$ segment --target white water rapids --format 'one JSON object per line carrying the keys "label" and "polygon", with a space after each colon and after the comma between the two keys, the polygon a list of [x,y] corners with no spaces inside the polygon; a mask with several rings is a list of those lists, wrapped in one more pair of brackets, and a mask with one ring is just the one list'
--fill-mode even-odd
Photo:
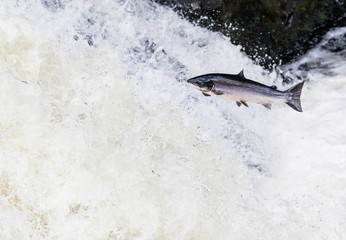
{"label": "white water rapids", "polygon": [[[54,240],[123,239],[240,239],[248,240],[309,239],[346,239],[346,60],[341,55],[323,59],[329,67],[328,73],[317,69],[306,72],[309,81],[304,84],[302,96],[303,113],[298,113],[285,104],[275,104],[271,110],[255,104],[240,108],[233,102],[212,97],[208,98],[186,84],[186,78],[211,72],[238,73],[243,69],[246,77],[269,85],[276,84],[280,90],[289,88],[281,84],[282,80],[273,73],[269,74],[246,57],[225,37],[194,26],[169,9],[143,0],[97,0],[2,0],[0,7],[0,239],[50,239]],[[305,58],[317,60],[328,55],[322,49],[314,49]],[[329,35],[344,34],[346,28],[332,30]]]}

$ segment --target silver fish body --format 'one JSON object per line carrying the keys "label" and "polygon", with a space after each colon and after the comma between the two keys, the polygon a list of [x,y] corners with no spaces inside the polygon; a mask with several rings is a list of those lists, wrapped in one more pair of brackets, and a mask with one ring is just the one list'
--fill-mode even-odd
{"label": "silver fish body", "polygon": [[276,86],[268,86],[245,78],[243,71],[236,75],[215,73],[216,74],[206,74],[189,79],[187,82],[199,90],[206,96],[215,96],[230,100],[236,101],[238,106],[244,105],[248,107],[248,103],[254,103],[261,104],[267,108],[271,109],[271,103],[276,102],[283,102],[287,104],[297,111],[302,112],[300,100],[301,92],[304,82],[300,83],[285,91],[281,91],[277,90]]}

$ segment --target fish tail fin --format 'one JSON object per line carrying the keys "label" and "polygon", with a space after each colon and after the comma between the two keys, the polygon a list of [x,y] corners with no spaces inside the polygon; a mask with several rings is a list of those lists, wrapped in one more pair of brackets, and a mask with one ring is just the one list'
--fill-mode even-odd
{"label": "fish tail fin", "polygon": [[301,112],[303,112],[301,105],[300,96],[301,96],[302,88],[304,84],[304,82],[302,82],[294,86],[287,90],[286,91],[288,94],[288,98],[286,104],[287,104],[295,110]]}

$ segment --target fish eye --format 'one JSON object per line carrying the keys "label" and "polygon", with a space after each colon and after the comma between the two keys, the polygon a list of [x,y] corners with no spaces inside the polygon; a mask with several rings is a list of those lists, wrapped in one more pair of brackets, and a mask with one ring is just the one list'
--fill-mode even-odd
{"label": "fish eye", "polygon": [[212,81],[208,81],[206,82],[199,82],[198,85],[200,88],[206,91],[210,91],[213,87],[214,83]]}
{"label": "fish eye", "polygon": [[214,86],[214,82],[205,78],[195,77],[197,78],[193,78],[186,81],[199,89],[201,91],[208,92],[206,91],[211,91]]}
{"label": "fish eye", "polygon": [[206,83],[204,82],[196,82],[196,83],[200,88],[204,88],[206,85]]}

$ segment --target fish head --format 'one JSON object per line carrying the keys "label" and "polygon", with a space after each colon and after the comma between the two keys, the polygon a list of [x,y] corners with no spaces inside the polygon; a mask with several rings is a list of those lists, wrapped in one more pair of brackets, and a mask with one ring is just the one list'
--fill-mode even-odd
{"label": "fish head", "polygon": [[214,86],[214,82],[210,79],[206,77],[196,77],[188,80],[186,81],[190,84],[195,88],[202,92],[208,92],[212,90]]}

